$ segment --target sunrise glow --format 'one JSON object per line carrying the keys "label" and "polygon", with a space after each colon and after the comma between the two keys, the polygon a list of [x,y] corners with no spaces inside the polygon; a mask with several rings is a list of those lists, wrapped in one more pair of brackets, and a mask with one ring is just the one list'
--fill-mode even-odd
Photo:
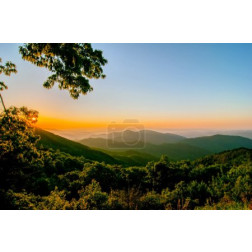
{"label": "sunrise glow", "polygon": [[5,60],[11,60],[17,64],[18,74],[8,79],[8,90],[1,92],[7,106],[14,105],[19,107],[24,105],[39,112],[39,117],[36,125],[44,129],[75,129],[80,128],[92,130],[106,129],[112,121],[120,123],[127,119],[137,119],[145,128],[158,129],[252,129],[251,81],[252,77],[252,46],[248,44],[241,45],[201,44],[97,44],[93,46],[102,49],[109,62],[104,68],[107,78],[103,80],[90,80],[94,90],[87,95],[80,96],[78,100],[72,99],[67,91],[60,91],[56,85],[50,90],[44,88],[42,84],[50,74],[46,69],[37,67],[22,60],[18,53],[18,44],[1,44],[1,57]]}

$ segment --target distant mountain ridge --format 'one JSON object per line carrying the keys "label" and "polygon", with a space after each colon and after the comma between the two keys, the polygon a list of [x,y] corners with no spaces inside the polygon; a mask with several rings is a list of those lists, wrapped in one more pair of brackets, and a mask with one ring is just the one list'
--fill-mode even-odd
{"label": "distant mountain ridge", "polygon": [[186,139],[187,138],[176,134],[168,133],[162,133],[150,130],[133,131],[129,130],[125,130],[125,131],[110,133],[106,135],[100,135],[99,137],[95,137],[85,138],[79,141],[81,143],[86,144],[90,146],[96,147],[99,145],[100,148],[106,148],[107,146],[111,146],[110,143],[115,142],[113,143],[117,143],[120,148],[120,143],[124,142],[129,143],[136,143],[136,145],[141,142],[154,144],[159,145],[157,144],[172,143],[176,143]]}
{"label": "distant mountain ridge", "polygon": [[213,136],[201,137],[193,138],[189,138],[182,141],[182,143],[186,143],[196,147],[206,149],[214,153],[220,152],[223,151],[230,150],[238,148],[252,148],[252,140],[244,137],[238,136],[219,135],[215,135]]}
{"label": "distant mountain ridge", "polygon": [[[238,136],[219,135],[191,138],[186,138],[175,134],[155,132],[156,131],[146,131],[132,132],[128,131],[124,134],[119,132],[115,134],[113,140],[111,136],[107,139],[103,138],[93,138],[83,139],[79,142],[91,147],[109,150],[115,152],[122,152],[131,149],[138,152],[149,154],[153,156],[160,157],[161,155],[165,155],[174,160],[190,159],[191,160],[202,157],[206,155],[239,148],[245,148],[252,149],[252,140],[247,138]],[[124,142],[126,136],[126,141],[135,141],[135,145],[127,146]],[[142,134],[146,134],[143,139]]]}
{"label": "distant mountain ridge", "polygon": [[[50,148],[71,154],[75,156],[82,156],[87,159],[101,162],[103,161],[109,164],[134,165],[145,165],[150,161],[156,161],[162,155],[167,155],[170,159],[175,161],[180,160],[194,160],[208,155],[239,148],[245,148],[252,149],[252,140],[244,137],[237,136],[217,135],[204,137],[190,138],[181,137],[177,135],[148,131],[145,140],[150,142],[136,142],[135,147],[127,148],[122,140],[122,135],[118,134],[116,137],[117,142],[113,139],[95,138],[83,139],[80,143],[72,141],[49,132],[40,129],[36,129],[37,134],[39,134],[41,138],[39,144],[46,148]],[[123,137],[128,137],[127,141],[135,141],[136,133],[128,132]],[[155,143],[163,143],[161,144],[152,144]]]}
{"label": "distant mountain ridge", "polygon": [[126,130],[124,131],[117,132],[111,133],[109,133],[107,137],[108,139],[112,139],[116,142],[122,142],[120,141],[131,142],[135,142],[139,141],[149,143],[156,144],[171,143],[175,143],[183,140],[187,138],[176,134],[168,133],[162,133],[150,130],[142,130],[138,131]]}

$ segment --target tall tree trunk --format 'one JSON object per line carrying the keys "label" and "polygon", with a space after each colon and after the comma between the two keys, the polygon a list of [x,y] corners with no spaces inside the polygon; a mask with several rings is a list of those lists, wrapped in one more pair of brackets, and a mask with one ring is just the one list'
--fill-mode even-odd
{"label": "tall tree trunk", "polygon": [[8,113],[5,106],[1,93],[0,92],[0,96],[1,102],[3,106],[5,112],[8,117]]}

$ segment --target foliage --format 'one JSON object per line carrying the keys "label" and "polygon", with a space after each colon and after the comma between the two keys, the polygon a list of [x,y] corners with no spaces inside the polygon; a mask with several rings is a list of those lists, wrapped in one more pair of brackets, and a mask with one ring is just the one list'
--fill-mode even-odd
{"label": "foliage", "polygon": [[102,51],[93,49],[91,44],[85,43],[28,43],[20,47],[20,51],[22,58],[40,67],[45,67],[52,73],[43,84],[45,88],[52,88],[56,82],[58,84],[59,88],[68,90],[72,98],[77,99],[80,94],[85,94],[93,89],[89,83],[89,79],[96,78],[94,79],[105,78],[102,67],[108,62],[102,55]]}
{"label": "foliage", "polygon": [[152,192],[148,192],[145,196],[144,194],[140,199],[139,209],[146,210],[160,210],[164,209],[164,204],[162,203],[162,199],[160,194],[158,194],[154,191],[150,191]]}
{"label": "foliage", "polygon": [[1,197],[1,201],[5,209],[22,210],[36,210],[40,199],[40,197],[35,195],[31,193],[27,193],[24,189],[20,192],[15,192],[12,190],[8,190],[4,197],[5,198]]}
{"label": "foliage", "polygon": [[79,191],[79,200],[77,201],[73,201],[73,203],[74,209],[87,210],[103,210],[108,208],[108,197],[107,193],[103,192],[102,191],[100,186],[99,183],[94,180],[92,180],[92,182],[83,189]]}
{"label": "foliage", "polygon": [[[3,75],[9,76],[13,73],[17,73],[16,66],[12,62],[8,61],[3,65],[1,64],[2,60],[0,57],[0,74],[5,74]],[[0,81],[0,91],[3,91],[4,89],[8,89],[7,85],[2,81]]]}
{"label": "foliage", "polygon": [[[33,172],[35,167],[39,167],[41,164],[40,154],[36,148],[36,144],[39,138],[34,132],[34,129],[32,125],[36,121],[38,116],[38,112],[33,110],[29,110],[24,107],[20,108],[11,107],[7,111],[0,114],[0,161],[1,159],[0,167],[0,181],[1,187],[6,188],[14,188],[14,181],[22,183],[22,179],[26,176]],[[20,184],[20,187],[24,186]]]}
{"label": "foliage", "polygon": [[191,209],[252,209],[251,199],[252,191],[252,149],[239,149],[209,156],[193,161],[171,161],[165,155],[158,161],[149,162],[146,166],[131,166],[125,167],[118,164],[108,164],[104,162],[93,161],[82,156],[75,156],[58,150],[46,148],[38,144],[39,138],[36,134],[34,126],[38,113],[29,109],[11,107],[8,111],[8,117],[6,113],[0,114],[0,200],[2,209],[99,209],[178,209],[182,210]]}
{"label": "foliage", "polygon": [[70,209],[70,204],[66,199],[66,195],[65,191],[59,191],[57,187],[55,187],[55,190],[51,191],[49,195],[42,198],[42,200],[38,205],[38,209],[49,210],[63,210]]}

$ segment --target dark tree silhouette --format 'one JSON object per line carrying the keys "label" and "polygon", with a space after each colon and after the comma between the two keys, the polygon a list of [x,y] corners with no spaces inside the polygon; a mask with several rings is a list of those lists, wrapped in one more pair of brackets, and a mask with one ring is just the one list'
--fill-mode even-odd
{"label": "dark tree silhouette", "polygon": [[59,84],[59,88],[68,90],[72,98],[77,99],[80,94],[85,94],[93,90],[89,83],[89,79],[96,78],[94,79],[105,78],[102,67],[108,62],[103,56],[102,51],[93,49],[91,44],[85,43],[28,43],[20,47],[20,51],[22,58],[38,66],[47,68],[53,74],[42,84],[47,88],[51,88],[54,86],[55,82]]}

